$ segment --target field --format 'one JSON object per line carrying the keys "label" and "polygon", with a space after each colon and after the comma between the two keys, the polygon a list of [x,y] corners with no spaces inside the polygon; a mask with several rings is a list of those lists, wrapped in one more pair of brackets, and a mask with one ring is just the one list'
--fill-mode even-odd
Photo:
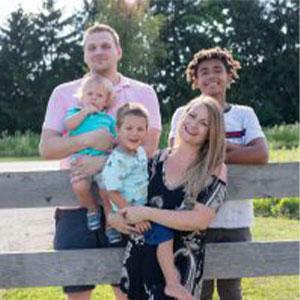
{"label": "field", "polygon": [[[299,276],[277,276],[279,277],[249,278],[243,280],[244,300],[299,300]],[[299,227],[298,221],[279,218],[262,218],[260,217],[255,219],[254,225],[252,229],[253,235],[253,239],[257,241],[292,240],[296,240],[299,239]],[[60,288],[28,288],[26,289],[22,289],[0,290],[0,300],[63,300],[64,298]],[[109,286],[98,286],[93,296],[93,300],[113,300],[114,297]],[[216,296],[214,300],[218,299]]]}
{"label": "field", "polygon": [[[299,300],[299,276],[276,276],[278,277],[248,278],[243,279],[243,284],[244,300]],[[270,162],[278,162],[299,161],[299,124],[279,126],[264,129],[267,137],[270,150]],[[254,241],[296,240],[299,240],[299,222],[296,220],[290,220],[286,218],[274,218],[256,217],[254,225],[252,229]],[[0,162],[7,161],[37,159],[36,157],[30,158],[38,155],[37,150],[39,137],[29,132],[22,135],[18,133],[13,137],[5,135],[0,136]],[[0,290],[0,300],[63,300],[65,298],[59,287],[49,288],[32,288],[22,289]],[[93,300],[114,300],[110,286],[98,286],[93,296]],[[169,126],[165,124],[160,146],[164,148],[167,144],[167,134]],[[215,295],[214,300],[219,298]],[[276,263],[280,264],[280,261]]]}

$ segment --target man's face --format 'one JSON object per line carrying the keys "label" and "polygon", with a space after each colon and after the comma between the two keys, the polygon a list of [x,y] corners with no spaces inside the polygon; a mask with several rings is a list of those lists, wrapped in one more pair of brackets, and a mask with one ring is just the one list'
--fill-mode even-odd
{"label": "man's face", "polygon": [[110,33],[106,31],[90,33],[86,38],[84,48],[84,60],[90,70],[104,76],[113,72],[117,72],[117,66],[118,62],[121,58],[121,49],[115,43],[113,37]]}
{"label": "man's face", "polygon": [[210,59],[204,61],[198,66],[196,82],[196,87],[203,93],[210,96],[215,97],[226,92],[226,90],[231,81],[231,77],[229,73],[228,74],[224,65],[221,60],[215,59]]}

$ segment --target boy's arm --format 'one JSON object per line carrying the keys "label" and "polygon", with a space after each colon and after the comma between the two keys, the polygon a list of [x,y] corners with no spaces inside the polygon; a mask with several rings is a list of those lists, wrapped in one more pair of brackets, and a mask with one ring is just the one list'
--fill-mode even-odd
{"label": "boy's arm", "polygon": [[129,206],[125,199],[122,197],[119,191],[111,190],[112,191],[107,191],[109,196],[109,199],[120,209],[122,209]]}
{"label": "boy's arm", "polygon": [[229,164],[266,164],[268,161],[268,147],[264,138],[256,138],[250,142],[246,145],[235,144],[227,142],[226,147],[226,157],[225,162]]}

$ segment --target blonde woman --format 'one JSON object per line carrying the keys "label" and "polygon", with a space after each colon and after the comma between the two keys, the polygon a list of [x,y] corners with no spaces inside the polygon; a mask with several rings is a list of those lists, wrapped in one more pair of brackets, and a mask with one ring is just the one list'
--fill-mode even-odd
{"label": "blonde woman", "polygon": [[[181,283],[195,299],[200,299],[201,289],[201,280],[203,271],[206,229],[215,216],[225,197],[226,191],[226,168],[224,164],[224,132],[222,111],[216,101],[208,96],[202,96],[191,101],[187,106],[180,123],[179,134],[180,141],[177,147],[160,151],[149,163],[150,180],[148,190],[148,207],[132,207],[126,208],[118,215],[110,215],[110,224],[124,233],[129,233],[132,228],[131,224],[143,221],[155,222],[170,228],[174,231],[174,259],[178,272],[179,279]],[[149,245],[140,240],[129,240],[125,254],[121,280],[121,290],[132,300],[162,300],[173,299],[166,295],[166,285],[157,257],[157,247]],[[179,300],[189,299],[184,297]]]}

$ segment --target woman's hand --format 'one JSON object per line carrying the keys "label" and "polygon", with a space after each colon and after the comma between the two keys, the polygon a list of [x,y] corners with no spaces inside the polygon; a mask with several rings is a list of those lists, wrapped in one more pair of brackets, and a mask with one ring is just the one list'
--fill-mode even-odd
{"label": "woman's hand", "polygon": [[149,208],[142,206],[138,206],[136,207],[128,207],[121,210],[121,213],[123,216],[129,223],[134,224],[147,220],[147,211]]}
{"label": "woman's hand", "polygon": [[136,225],[129,224],[129,222],[125,219],[123,215],[119,213],[110,213],[108,216],[107,223],[108,221],[108,226],[110,226],[116,229],[122,233],[125,234],[135,233],[139,233],[138,229],[134,226]]}
{"label": "woman's hand", "polygon": [[104,166],[107,159],[105,156],[101,156],[93,157],[87,155],[83,155],[83,156],[79,158],[75,161],[71,163],[71,181],[74,182],[81,180],[94,175],[98,172],[102,170]]}

